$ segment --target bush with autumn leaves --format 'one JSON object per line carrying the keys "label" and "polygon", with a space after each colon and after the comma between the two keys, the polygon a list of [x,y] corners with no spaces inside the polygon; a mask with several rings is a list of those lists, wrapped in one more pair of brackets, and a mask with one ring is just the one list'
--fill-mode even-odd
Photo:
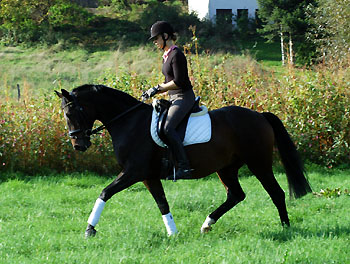
{"label": "bush with autumn leaves", "polygon": [[[349,146],[350,142],[350,73],[348,69],[333,69],[321,66],[312,69],[282,68],[267,68],[248,57],[225,55],[216,56],[192,54],[187,51],[190,76],[196,94],[201,96],[201,103],[212,109],[230,105],[237,105],[261,112],[269,111],[277,115],[283,122],[293,139],[304,160],[330,167],[348,163],[350,156]],[[110,136],[105,132],[94,137],[90,149],[84,153],[74,151],[68,138],[59,98],[53,94],[36,97],[27,96],[19,101],[8,97],[0,99],[0,171],[21,171],[27,173],[36,173],[49,170],[64,172],[89,170],[100,173],[116,173],[119,169],[114,156]],[[161,71],[154,70],[151,74],[144,75],[125,70],[107,72],[95,82],[125,91],[138,98],[144,90],[162,81]]]}

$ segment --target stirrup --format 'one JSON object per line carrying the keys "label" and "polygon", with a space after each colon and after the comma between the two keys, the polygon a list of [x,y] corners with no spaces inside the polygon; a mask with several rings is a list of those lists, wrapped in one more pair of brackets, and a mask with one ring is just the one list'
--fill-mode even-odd
{"label": "stirrup", "polygon": [[192,177],[192,173],[193,169],[187,169],[179,168],[176,172],[174,166],[174,171],[173,175],[170,175],[166,177],[166,180],[173,180],[173,182],[176,182],[177,180],[184,179],[193,179]]}

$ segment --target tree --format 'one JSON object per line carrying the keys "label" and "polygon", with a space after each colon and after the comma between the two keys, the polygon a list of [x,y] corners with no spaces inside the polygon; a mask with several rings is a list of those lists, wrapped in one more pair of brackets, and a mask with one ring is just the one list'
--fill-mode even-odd
{"label": "tree", "polygon": [[20,1],[16,0],[0,0],[0,31],[2,40],[6,39],[7,42],[12,44],[15,43],[35,41],[44,35],[43,31],[66,26],[80,26],[88,24],[90,14],[85,9],[73,3],[69,0],[43,0],[39,1],[33,0],[24,0]]}
{"label": "tree", "polygon": [[323,62],[329,61],[333,62],[336,61],[340,65],[344,64],[347,65],[350,63],[350,0],[318,0],[318,6],[310,5],[308,8],[308,12],[310,23],[310,27],[308,36],[313,42],[316,45],[319,57]]}
{"label": "tree", "polygon": [[305,12],[308,5],[313,3],[317,0],[258,0],[259,8],[258,16],[263,22],[263,28],[258,30],[259,32],[264,34],[266,38],[271,41],[278,36],[280,37],[281,44],[282,64],[285,65],[285,38],[287,37],[289,41],[288,50],[289,48],[289,63],[294,64],[294,57],[293,46],[295,41],[304,41],[306,32],[308,25],[307,17]]}

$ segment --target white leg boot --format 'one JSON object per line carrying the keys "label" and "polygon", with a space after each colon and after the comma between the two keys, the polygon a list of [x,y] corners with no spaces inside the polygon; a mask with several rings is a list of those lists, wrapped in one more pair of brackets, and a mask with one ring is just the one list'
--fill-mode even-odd
{"label": "white leg boot", "polygon": [[173,217],[171,213],[169,213],[165,215],[162,215],[163,221],[166,227],[168,235],[169,236],[176,235],[174,234],[178,233]]}
{"label": "white leg boot", "polygon": [[105,203],[102,199],[98,198],[96,201],[92,211],[87,222],[89,222],[87,223],[93,226],[96,226],[100,218],[102,212],[104,208],[106,201]]}

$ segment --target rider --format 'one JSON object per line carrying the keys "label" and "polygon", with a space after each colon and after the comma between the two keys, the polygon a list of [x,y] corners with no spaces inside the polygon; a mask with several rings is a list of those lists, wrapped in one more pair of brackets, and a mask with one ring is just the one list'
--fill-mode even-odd
{"label": "rider", "polygon": [[175,179],[187,178],[191,178],[191,171],[189,162],[185,152],[183,144],[176,130],[177,127],[193,106],[195,101],[195,97],[188,74],[187,61],[185,56],[182,52],[174,43],[176,36],[172,26],[167,21],[157,21],[151,28],[151,35],[149,39],[160,49],[164,50],[162,72],[165,77],[165,82],[157,85],[146,92],[148,98],[153,96],[158,93],[168,92],[169,98],[171,103],[165,123],[164,128],[164,133],[168,144],[178,164],[178,169],[175,174]]}

